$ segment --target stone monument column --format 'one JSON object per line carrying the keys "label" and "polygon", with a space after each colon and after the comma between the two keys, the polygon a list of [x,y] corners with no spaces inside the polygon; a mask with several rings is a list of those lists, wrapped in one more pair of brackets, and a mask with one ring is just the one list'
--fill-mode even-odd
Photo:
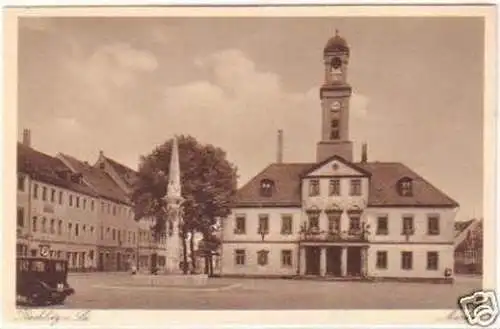
{"label": "stone monument column", "polygon": [[167,206],[167,216],[166,221],[167,235],[166,246],[167,250],[166,269],[167,273],[183,273],[180,264],[183,258],[181,254],[182,252],[182,241],[179,233],[179,228],[182,223],[182,207],[183,199],[181,193],[180,170],[178,146],[176,137],[174,137],[173,141],[168,179],[167,193],[166,194],[165,199]]}

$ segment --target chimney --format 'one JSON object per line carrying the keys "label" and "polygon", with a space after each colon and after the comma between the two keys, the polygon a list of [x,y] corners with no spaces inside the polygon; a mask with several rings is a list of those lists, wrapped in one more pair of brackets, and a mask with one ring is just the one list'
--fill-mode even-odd
{"label": "chimney", "polygon": [[367,143],[363,143],[362,146],[361,157],[361,161],[362,163],[366,163],[368,159],[367,156]]}
{"label": "chimney", "polygon": [[277,145],[277,163],[282,163],[283,161],[283,132],[280,128],[280,130],[278,130]]}
{"label": "chimney", "polygon": [[28,129],[24,129],[23,131],[23,135],[22,144],[28,147],[31,147],[31,139],[30,130]]}
{"label": "chimney", "polygon": [[103,150],[100,150],[99,152],[99,156],[100,158],[104,157],[104,153]]}

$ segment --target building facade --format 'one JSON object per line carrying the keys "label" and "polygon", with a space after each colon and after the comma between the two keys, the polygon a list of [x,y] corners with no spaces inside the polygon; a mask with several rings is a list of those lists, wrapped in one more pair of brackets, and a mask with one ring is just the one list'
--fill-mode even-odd
{"label": "building facade", "polygon": [[455,273],[466,274],[474,274],[479,275],[483,273],[483,219],[470,219],[472,220],[457,222],[455,224],[455,248],[454,252],[455,264]]}
{"label": "building facade", "polygon": [[142,219],[136,222],[130,197],[137,174],[136,172],[101,154],[96,164],[92,165],[63,154],[53,157],[37,151],[31,147],[30,132],[25,129],[22,143],[18,143],[17,216],[17,254],[25,256],[40,256],[67,259],[70,271],[127,271],[133,264],[137,267],[142,264],[142,269],[149,271],[153,265],[159,267],[165,266],[166,244],[165,237],[156,240],[152,239],[150,221]]}
{"label": "building facade", "polygon": [[[392,162],[369,162],[366,143],[361,150],[361,161],[353,163],[353,149],[349,134],[349,102],[352,91],[347,79],[350,50],[346,41],[337,34],[328,41],[324,51],[325,79],[320,91],[322,124],[321,140],[317,143],[317,161],[309,163],[283,163],[278,149],[278,162],[268,166],[237,191],[231,216],[223,223],[222,275],[263,276],[308,276],[337,278],[408,279],[453,281],[454,220],[458,204],[404,164]],[[278,141],[280,146],[282,137],[279,131]]]}

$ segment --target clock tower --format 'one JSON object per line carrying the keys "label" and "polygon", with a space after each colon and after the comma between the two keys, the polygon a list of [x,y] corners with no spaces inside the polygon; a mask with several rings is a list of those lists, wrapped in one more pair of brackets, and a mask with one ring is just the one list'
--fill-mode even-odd
{"label": "clock tower", "polygon": [[322,116],[321,139],[317,146],[317,161],[320,162],[334,155],[338,155],[348,161],[352,161],[353,148],[352,143],[349,139],[349,103],[352,92],[352,88],[347,82],[347,72],[349,56],[349,48],[347,42],[336,31],[336,35],[329,39],[324,49],[324,60],[325,72],[324,83],[320,90],[320,95],[322,111]]}

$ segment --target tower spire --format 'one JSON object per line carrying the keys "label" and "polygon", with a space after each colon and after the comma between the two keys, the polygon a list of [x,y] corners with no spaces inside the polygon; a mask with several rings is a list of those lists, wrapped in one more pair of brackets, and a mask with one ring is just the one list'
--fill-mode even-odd
{"label": "tower spire", "polygon": [[179,155],[177,138],[178,137],[174,136],[173,141],[171,155],[168,180],[167,197],[170,198],[181,198],[181,193],[180,172]]}

